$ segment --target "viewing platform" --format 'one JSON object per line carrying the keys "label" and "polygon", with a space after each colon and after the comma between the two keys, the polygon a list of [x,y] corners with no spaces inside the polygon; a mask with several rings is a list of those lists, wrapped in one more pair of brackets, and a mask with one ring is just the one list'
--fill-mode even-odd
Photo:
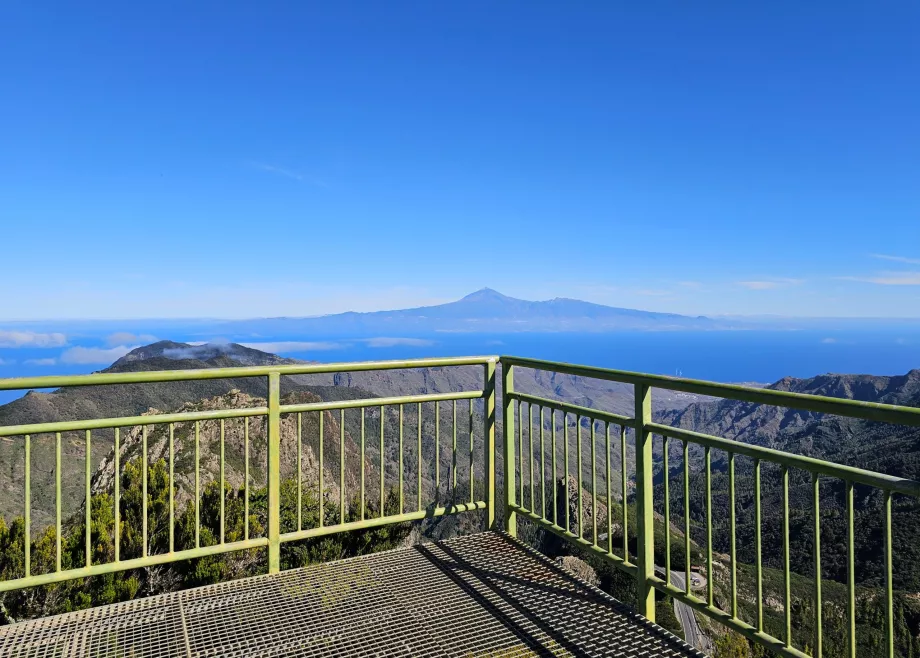
{"label": "viewing platform", "polygon": [[162,658],[281,656],[390,656],[423,657],[484,656],[493,657],[564,656],[674,657],[703,655],[594,587],[580,582],[519,542],[503,534],[488,532],[452,539],[132,601],[0,628],[0,654],[12,658],[70,656]]}
{"label": "viewing platform", "polygon": [[[652,417],[652,388],[656,388],[914,427],[920,426],[920,409],[510,357],[488,356],[363,363],[275,365],[0,380],[0,391],[254,379],[264,383],[264,398],[229,390],[237,406],[211,404],[140,415],[0,426],[0,439],[22,456],[22,516],[0,527],[8,544],[0,584],[4,615],[34,595],[46,596],[52,611],[54,588],[70,587],[81,610],[0,626],[0,657],[108,658],[298,656],[441,656],[448,657],[577,656],[667,657],[704,655],[655,623],[656,602],[674,606],[687,639],[699,643],[703,616],[784,657],[822,656],[821,542],[815,542],[810,636],[793,637],[789,529],[789,470],[802,471],[816,537],[821,537],[820,484],[834,480],[846,494],[848,572],[846,618],[848,656],[857,655],[852,487],[881,490],[885,653],[896,656],[892,577],[891,496],[920,497],[919,482],[656,423]],[[282,386],[296,387],[299,377],[319,374],[465,367],[480,369],[482,387],[390,397],[282,396]],[[635,414],[624,415],[516,391],[513,372],[523,368],[632,385]],[[782,484],[785,589],[765,603],[768,581],[761,548],[761,464],[774,468]],[[636,589],[628,605],[569,573],[530,545],[558,546],[597,562]],[[749,461],[754,542],[751,564],[739,564],[736,551],[736,457]],[[725,455],[727,552],[713,551],[712,450]],[[182,591],[168,570],[242,554],[242,567],[199,581],[216,583]],[[691,472],[705,501],[705,524],[690,519]],[[466,526],[448,526],[444,541],[411,532],[449,518]],[[106,577],[118,603],[93,607],[97,579]],[[340,537],[353,542],[326,553],[309,553]],[[93,457],[94,441],[112,441],[102,461]],[[406,534],[379,541],[381,534],[400,527]],[[698,570],[706,578],[693,590],[689,576]],[[362,533],[377,533],[379,544],[361,543]]]}

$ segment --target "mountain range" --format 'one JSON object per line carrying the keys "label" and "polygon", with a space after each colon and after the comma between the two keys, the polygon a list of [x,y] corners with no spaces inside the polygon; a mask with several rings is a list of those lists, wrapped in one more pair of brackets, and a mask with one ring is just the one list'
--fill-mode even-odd
{"label": "mountain range", "polygon": [[[193,408],[213,408],[264,399],[266,393],[265,378],[237,378],[229,379],[62,388],[48,393],[33,391],[0,407],[0,426],[169,412]],[[482,388],[482,368],[469,366],[286,376],[281,379],[284,399],[336,400],[472,390]],[[293,364],[301,362],[232,343],[195,345],[170,341],[161,341],[134,349],[101,372],[127,372]],[[520,391],[582,405],[630,414],[632,389],[628,385],[525,369],[516,372],[516,386]],[[52,470],[40,466],[54,463],[54,436],[36,435],[32,437],[33,518],[36,524],[48,523],[54,511],[54,480]],[[10,516],[21,513],[21,494],[24,458],[22,442],[16,437],[0,440],[0,515]],[[64,433],[62,487],[65,514],[78,508],[83,496],[84,444],[78,433]],[[94,470],[105,467],[113,449],[113,432],[102,430],[94,432],[92,446]],[[655,397],[659,409],[676,409],[706,398],[664,391]],[[346,451],[349,460],[356,459],[360,427],[355,413],[345,415]],[[424,423],[425,450],[430,452],[434,432],[433,411],[426,405]],[[330,443],[336,443],[339,415],[327,414],[326,430]],[[136,450],[136,434],[125,430],[123,451]],[[450,431],[449,403],[440,405],[443,432]],[[481,452],[481,412],[474,408],[477,450]],[[451,466],[451,456],[444,443],[439,457],[446,473]],[[386,418],[387,436],[398,434],[398,417]],[[316,445],[304,445],[309,453],[304,468],[314,468]],[[379,463],[379,453],[369,445],[367,468]],[[335,460],[327,462],[327,482],[334,483],[339,475],[331,469]],[[397,453],[390,449],[385,460],[388,469],[398,463]],[[205,444],[212,445],[214,427],[202,428]],[[238,451],[236,433],[227,448]],[[407,467],[412,474],[415,461],[407,456]],[[476,476],[482,478],[482,463],[476,463]],[[614,467],[619,471],[619,454],[615,455]],[[462,426],[465,403],[459,408]],[[414,415],[407,413],[407,422],[414,422]],[[358,471],[356,460],[348,471]],[[426,488],[433,486],[426,474]],[[231,481],[240,474],[228,474]],[[626,460],[632,460],[631,448]]]}
{"label": "mountain range", "polygon": [[289,335],[294,333],[322,335],[391,335],[395,330],[402,333],[455,332],[594,332],[624,330],[707,330],[743,328],[747,324],[740,320],[716,319],[614,307],[567,298],[557,298],[545,301],[528,301],[507,296],[489,288],[483,288],[456,301],[433,306],[374,312],[350,312],[316,317],[267,319],[234,321],[232,327],[243,332],[250,323],[261,331]]}
{"label": "mountain range", "polygon": [[[656,422],[909,478],[920,479],[920,430],[742,402],[654,390]],[[265,378],[82,387],[35,392],[0,407],[0,425],[264,405]],[[482,367],[456,367],[288,376],[282,378],[282,402],[311,402],[478,389],[482,384]],[[731,505],[737,513],[738,556],[742,575],[749,573],[754,560],[753,462],[745,457],[736,459],[736,500],[729,499],[726,454],[714,449],[711,505],[718,604],[726,606]],[[301,363],[234,343],[198,344],[161,341],[133,349],[103,372],[127,372]],[[860,637],[870,644],[880,642],[878,589],[883,583],[883,498],[878,489],[855,487],[856,571],[864,607],[859,610]],[[809,378],[783,378],[766,387],[777,390],[920,407],[920,372],[920,368],[898,376],[827,374]],[[912,601],[920,585],[920,503],[898,495],[893,500],[893,554],[898,633],[920,634],[920,610]],[[826,585],[828,656],[838,620],[844,618],[844,583],[847,569],[844,483],[823,477],[820,485],[822,572]],[[812,484],[808,473],[790,470],[789,529],[795,632],[803,638],[809,631],[813,535]],[[775,635],[782,632],[781,590],[783,497],[779,468],[763,464],[761,490],[766,628]],[[521,368],[515,374],[515,385],[523,392],[629,415],[633,409],[631,386]],[[467,461],[453,463],[449,442],[451,421],[449,404],[440,405],[441,442],[435,451],[433,405],[426,405],[423,416],[422,483],[426,499],[452,495],[445,483],[457,469],[459,493],[468,485]],[[332,504],[339,496],[340,439],[344,435],[345,488],[354,493],[361,459],[358,413],[324,412],[325,498]],[[37,529],[54,522],[54,436],[32,436],[32,515]],[[0,440],[0,515],[9,519],[22,513],[23,442],[14,437]],[[62,469],[64,519],[80,509],[84,488],[84,443],[79,433],[64,433]],[[364,464],[368,482],[377,482],[382,464],[388,485],[395,484],[401,457],[394,440],[399,432],[399,411],[390,407],[383,419],[387,439],[382,456],[375,440],[367,442]],[[691,447],[690,524],[694,546],[705,546],[707,509],[701,450]],[[176,482],[180,505],[190,500],[194,490],[193,425],[176,423]],[[671,478],[671,526],[683,528],[680,447],[675,445],[667,475],[657,454],[656,510],[663,514],[663,478]],[[93,432],[93,492],[110,491],[114,474],[112,432]],[[406,406],[406,441],[402,454],[409,508],[414,508],[417,467],[415,404]],[[320,470],[318,457],[319,415],[312,412],[303,416],[303,456],[301,470],[305,482],[314,482]],[[233,488],[241,485],[244,444],[241,422],[226,422],[226,479]],[[202,422],[200,435],[202,484],[218,478],[219,424]],[[254,419],[249,430],[252,485],[264,487],[265,429],[262,419]],[[297,472],[296,419],[282,417],[282,476],[288,478]],[[122,430],[122,464],[139,455],[142,433],[138,427]],[[165,457],[167,436],[161,426],[148,434],[150,460]],[[474,408],[474,454],[482,455],[481,414]],[[368,436],[378,437],[381,416],[373,407],[366,418]],[[752,603],[749,576],[740,587],[740,603],[749,616]],[[459,405],[459,435],[468,438],[467,406]],[[611,463],[614,483],[618,483],[622,466],[616,449]],[[477,487],[483,482],[483,461],[473,464]],[[634,455],[628,442],[626,469],[631,473]],[[437,486],[432,475],[435,462],[440,466],[441,484]],[[590,464],[590,442],[584,441],[582,458]],[[607,487],[599,471],[598,491]],[[860,640],[863,655],[877,655],[865,647]],[[454,533],[451,525],[437,532]]]}

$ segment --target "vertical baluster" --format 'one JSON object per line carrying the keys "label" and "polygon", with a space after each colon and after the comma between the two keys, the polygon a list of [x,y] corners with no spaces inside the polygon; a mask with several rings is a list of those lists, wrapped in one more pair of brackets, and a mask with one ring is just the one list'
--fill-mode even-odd
{"label": "vertical baluster", "polygon": [[597,498],[596,475],[596,423],[594,418],[590,418],[591,428],[590,434],[591,448],[591,476],[592,498],[592,529],[593,533],[592,544],[596,547],[598,538],[597,527]]}
{"label": "vertical baluster", "polygon": [[114,428],[114,509],[115,513],[114,540],[114,550],[115,562],[120,561],[120,538],[121,534],[120,525],[120,428]]}
{"label": "vertical baluster", "polygon": [[514,386],[514,367],[507,364],[502,364],[502,385],[504,460],[504,489],[505,515],[504,530],[512,537],[517,537],[517,513],[511,507],[520,501],[515,501],[515,480],[517,459],[515,455],[514,442],[514,399],[512,398]]}
{"label": "vertical baluster", "polygon": [[524,481],[525,475],[524,466],[525,460],[523,446],[523,411],[524,401],[518,401],[518,451],[520,467],[519,490],[519,505],[525,507],[524,490]]}
{"label": "vertical baluster", "polygon": [[91,450],[91,430],[86,430],[85,433],[85,532],[85,565],[88,569],[91,565],[92,542],[91,537],[92,515],[91,482],[92,461]]}
{"label": "vertical baluster", "polygon": [[297,413],[297,516],[297,531],[302,530],[302,441],[302,413]]}
{"label": "vertical baluster", "polygon": [[583,497],[582,493],[583,471],[583,465],[581,427],[581,416],[576,414],[575,423],[578,476],[577,478],[576,487],[578,518],[578,537],[584,539]]}
{"label": "vertical baluster", "polygon": [[610,422],[605,422],[605,445],[606,467],[607,528],[607,551],[608,555],[613,555],[612,524],[612,482],[611,459],[611,449],[610,426]]}
{"label": "vertical baluster", "polygon": [[565,506],[563,511],[565,524],[564,528],[566,532],[571,532],[571,521],[569,517],[570,511],[570,497],[568,480],[570,469],[568,420],[567,422],[568,413],[563,411],[562,416],[563,440],[563,444],[564,477],[564,498]]}
{"label": "vertical baluster", "polygon": [[627,466],[626,453],[626,426],[621,424],[620,429],[621,455],[621,473],[622,501],[621,499],[622,511],[623,541],[624,560],[628,565],[629,561],[628,532],[627,487],[627,474],[626,470]]}
{"label": "vertical baluster", "polygon": [[24,435],[24,577],[29,577],[31,574],[31,503],[31,445],[30,434]]}
{"label": "vertical baluster", "polygon": [[200,470],[199,466],[200,462],[200,421],[195,421],[195,441],[194,452],[195,474],[195,546],[197,549],[200,545]]}
{"label": "vertical baluster", "polygon": [[706,503],[707,539],[707,600],[709,605],[713,606],[713,575],[712,510],[711,465],[711,449],[707,446],[705,450]]}
{"label": "vertical baluster", "polygon": [[61,534],[62,530],[61,517],[61,432],[55,433],[55,477],[56,523],[55,529],[56,531],[56,571],[60,572],[62,559],[61,554]]}
{"label": "vertical baluster", "polygon": [[[170,423],[168,428],[169,438],[168,453],[169,451],[169,492],[168,496],[169,500],[169,553],[174,552],[174,530],[175,496],[176,493],[174,475],[174,456],[175,452],[174,445],[174,424]],[[246,525],[248,534],[248,514],[246,514]]]}
{"label": "vertical baluster", "polygon": [[318,431],[319,435],[318,452],[318,524],[320,528],[324,527],[325,522],[324,477],[324,423],[325,412],[321,410],[318,413]]}
{"label": "vertical baluster", "polygon": [[817,473],[812,473],[814,522],[814,552],[815,574],[815,626],[814,651],[813,655],[817,658],[822,658],[822,590],[820,528],[820,479]]}
{"label": "vertical baluster", "polygon": [[398,456],[399,460],[398,465],[399,493],[399,514],[405,513],[404,504],[404,485],[403,481],[404,477],[403,437],[404,413],[404,405],[399,404],[399,426],[398,449]]}
{"label": "vertical baluster", "polygon": [[451,470],[452,476],[452,489],[451,498],[452,504],[456,504],[457,474],[458,463],[457,446],[457,404],[456,400],[452,400],[452,466]]}
{"label": "vertical baluster", "polygon": [[689,451],[689,442],[684,440],[682,445],[683,491],[684,540],[685,560],[685,592],[689,596],[691,592],[691,573],[690,532],[690,508]]}
{"label": "vertical baluster", "polygon": [[558,506],[556,481],[557,475],[557,457],[555,409],[550,409],[551,413],[550,421],[551,425],[551,435],[552,457],[551,462],[552,472],[551,485],[553,498],[552,502],[553,506],[553,524],[559,526],[558,517]]}
{"label": "vertical baluster", "polygon": [[470,501],[471,503],[475,501],[474,492],[474,412],[473,401],[471,398],[469,401],[469,473]]}
{"label": "vertical baluster", "polygon": [[142,557],[146,557],[148,550],[147,546],[148,530],[148,511],[147,496],[148,474],[147,454],[148,450],[148,426],[142,426],[142,525]]}
{"label": "vertical baluster", "polygon": [[225,544],[225,419],[220,418],[220,444],[219,448],[220,456],[219,468],[220,504],[219,510],[220,518],[220,544]]}
{"label": "vertical baluster", "polygon": [[361,407],[360,428],[360,520],[365,520],[365,436],[366,414],[365,407]]}
{"label": "vertical baluster", "polygon": [[792,644],[791,625],[791,594],[790,571],[789,528],[789,472],[787,466],[782,466],[782,473],[783,501],[783,532],[784,554],[784,603],[785,625],[785,646],[790,648]]}
{"label": "vertical baluster", "polygon": [[536,512],[535,497],[535,458],[534,447],[533,424],[533,414],[534,408],[532,404],[528,404],[528,439],[529,443],[528,460],[528,468],[530,472],[530,503],[529,508],[532,512]]}
{"label": "vertical baluster", "polygon": [[761,528],[762,524],[761,507],[761,463],[759,459],[754,459],[754,486],[755,508],[755,540],[756,562],[756,588],[757,610],[757,624],[756,628],[758,632],[763,632],[763,595],[762,572],[762,547]]}
{"label": "vertical baluster", "polygon": [[671,578],[671,561],[670,532],[670,505],[669,482],[670,477],[669,462],[669,437],[663,435],[663,474],[664,496],[664,518],[665,540],[665,566],[666,584],[670,586]]}
{"label": "vertical baluster", "polygon": [[486,526],[490,531],[498,529],[496,522],[496,481],[497,459],[495,436],[496,406],[496,362],[493,358],[484,365],[483,406],[483,460],[485,480],[485,499],[487,506],[485,521]]}
{"label": "vertical baluster", "polygon": [[737,601],[737,559],[736,544],[735,475],[735,453],[728,453],[729,463],[729,494],[730,516],[730,547],[731,569],[731,615],[733,619],[737,619],[738,604]]}
{"label": "vertical baluster", "polygon": [[893,658],[895,654],[894,649],[894,623],[893,590],[892,531],[892,496],[890,491],[884,491],[884,509],[885,521],[884,525],[885,537],[885,546],[884,553],[885,565],[886,613],[886,631],[887,651],[889,658]]}
{"label": "vertical baluster", "polygon": [[[249,417],[245,417],[244,420],[244,540],[249,540],[249,527],[250,523],[249,514],[249,498],[250,488],[249,465],[250,460],[249,457]],[[171,532],[172,530],[172,521],[171,523]]]}
{"label": "vertical baluster", "polygon": [[854,486],[852,481],[846,481],[847,545],[847,578],[848,600],[848,640],[847,645],[849,658],[856,658],[856,610],[855,587],[855,547],[854,536],[855,532],[854,513]]}
{"label": "vertical baluster", "polygon": [[417,409],[417,425],[418,423],[417,433],[417,508],[419,512],[423,509],[422,500],[422,404],[418,402]]}
{"label": "vertical baluster", "polygon": [[544,407],[539,407],[540,445],[540,464],[541,500],[542,518],[547,520],[546,511],[546,476],[545,443],[544,420]]}
{"label": "vertical baluster", "polygon": [[266,459],[267,487],[267,530],[268,548],[267,553],[268,573],[278,573],[280,569],[280,549],[281,545],[280,534],[281,488],[280,457],[281,431],[281,379],[279,371],[270,371],[267,378],[267,391],[268,413],[266,417],[267,450]]}
{"label": "vertical baluster", "polygon": [[435,481],[436,487],[435,491],[436,495],[436,500],[439,500],[440,490],[440,424],[439,401],[434,401],[435,427]]}
{"label": "vertical baluster", "polygon": [[340,412],[339,427],[340,425],[340,444],[339,448],[340,452],[340,523],[344,524],[346,521],[346,503],[345,480],[345,430],[344,407]]}
{"label": "vertical baluster", "polygon": [[380,410],[379,441],[380,465],[380,518],[385,516],[385,428],[385,406],[381,405]]}

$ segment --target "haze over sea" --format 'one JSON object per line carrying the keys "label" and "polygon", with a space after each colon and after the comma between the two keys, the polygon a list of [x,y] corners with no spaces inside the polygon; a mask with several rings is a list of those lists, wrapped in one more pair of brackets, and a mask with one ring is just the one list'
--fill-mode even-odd
{"label": "haze over sea", "polygon": [[[66,344],[49,347],[0,347],[0,377],[87,373],[105,368],[129,348],[162,339],[191,343],[232,341],[297,359],[327,362],[374,360],[481,354],[512,354],[606,367],[729,382],[772,382],[786,376],[807,377],[829,372],[859,374],[898,375],[920,366],[920,323],[885,321],[830,323],[790,330],[759,329],[731,331],[620,331],[600,333],[497,333],[437,332],[382,335],[313,335],[258,332],[250,322],[245,333],[233,332],[233,324],[216,321],[157,321],[101,322],[33,324],[3,327],[9,331],[66,335]],[[0,403],[18,397],[18,393],[0,391]]]}

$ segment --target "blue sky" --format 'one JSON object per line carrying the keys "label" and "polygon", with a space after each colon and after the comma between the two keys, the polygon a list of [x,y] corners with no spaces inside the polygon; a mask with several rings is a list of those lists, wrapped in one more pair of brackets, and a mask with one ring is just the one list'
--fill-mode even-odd
{"label": "blue sky", "polygon": [[560,3],[556,2],[356,3],[41,3],[11,0],[0,6],[0,217],[3,265],[0,319],[302,315],[411,306],[446,301],[486,285],[521,298],[576,297],[606,304],[685,313],[920,317],[920,6],[916,3]]}

